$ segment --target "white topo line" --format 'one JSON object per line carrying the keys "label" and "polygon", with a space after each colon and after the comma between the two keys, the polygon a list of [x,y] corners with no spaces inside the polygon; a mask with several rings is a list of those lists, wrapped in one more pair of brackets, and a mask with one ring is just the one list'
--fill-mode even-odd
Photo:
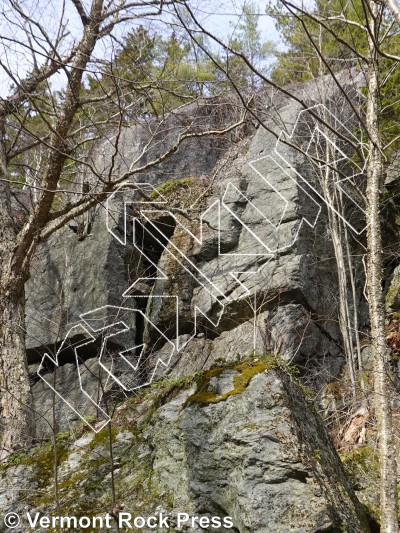
{"label": "white topo line", "polygon": [[[258,182],[258,189],[267,188],[276,199],[275,204],[283,206],[278,220],[275,224],[268,206],[260,207],[233,183],[229,181],[220,199],[215,200],[201,215],[198,234],[187,228],[175,214],[167,209],[168,201],[151,183],[128,182],[122,185],[107,198],[106,205],[106,224],[108,232],[123,246],[127,246],[128,226],[128,206],[134,204],[139,214],[133,220],[133,245],[139,252],[143,259],[153,266],[155,274],[135,280],[122,294],[122,298],[140,297],[175,300],[175,341],[171,341],[148,316],[140,310],[123,306],[106,306],[89,311],[80,315],[81,321],[71,327],[55,357],[45,354],[37,372],[40,377],[93,431],[98,432],[109,423],[110,417],[101,406],[101,398],[94,398],[85,391],[82,381],[78,349],[96,341],[96,335],[104,334],[99,357],[99,365],[113,381],[126,391],[132,391],[151,383],[159,367],[168,368],[173,356],[181,352],[192,338],[198,334],[198,317],[202,316],[217,328],[226,307],[233,298],[210,277],[174,242],[164,234],[154,221],[152,214],[161,212],[172,218],[175,224],[199,246],[204,244],[203,228],[208,216],[216,217],[217,247],[217,256],[228,256],[232,258],[246,256],[264,257],[270,260],[289,248],[296,242],[302,227],[315,228],[321,213],[320,200],[342,220],[357,236],[367,228],[358,229],[332,204],[310,180],[308,174],[304,175],[290,162],[285,154],[286,141],[294,145],[297,130],[305,114],[315,122],[305,153],[316,168],[312,155],[313,146],[322,139],[337,156],[333,163],[344,162],[349,159],[334,139],[325,134],[310,112],[321,115],[357,142],[356,137],[324,106],[319,104],[299,112],[290,136],[281,131],[272,154],[251,160],[248,164]],[[135,240],[135,224],[140,225],[142,232],[148,232],[163,252],[167,253],[200,287],[219,310],[215,319],[211,319],[197,304],[194,309],[193,332],[185,338],[185,342],[180,342],[180,296],[162,295],[137,296],[133,293],[139,282],[153,282],[168,279],[168,275],[157,266]],[[135,375],[139,370],[147,345],[143,344],[119,351],[117,355],[132,375],[118,375],[112,365],[106,364],[106,346],[107,340],[130,331],[130,326],[123,320],[115,320],[101,328],[94,328],[91,322],[99,312],[117,316],[138,313],[146,324],[155,330],[168,348],[166,357],[158,357],[154,369],[143,383],[135,383]],[[73,349],[82,397],[95,407],[102,421],[95,424],[90,424],[80,410],[59,392],[46,377],[46,363],[59,367],[61,354],[66,348]],[[266,172],[264,163],[268,161],[272,163],[270,167],[295,184],[307,197],[310,205],[314,207],[314,214],[298,220],[294,233],[286,236],[279,233],[291,202],[276,186],[270,172]],[[242,253],[237,252],[225,253],[221,251],[221,215],[222,211],[242,226],[242,235],[249,235],[259,247],[258,251]],[[270,228],[271,243],[261,235],[232,208],[232,193],[237,202],[244,204],[263,222],[259,227]],[[245,296],[252,293],[239,277],[258,274],[268,261],[259,268],[251,271],[233,265],[228,274]],[[350,199],[361,215],[365,215],[365,210],[349,194],[343,184],[363,174],[364,168],[359,168],[357,172],[343,178],[335,183],[335,187]],[[150,210],[148,201],[125,201],[127,191],[143,191],[152,196]],[[115,228],[115,214],[122,207],[123,211],[122,238]],[[71,345],[68,340],[79,334],[79,340]],[[140,350],[139,356],[132,362],[132,354]],[[254,330],[254,345],[256,342],[256,334]]]}

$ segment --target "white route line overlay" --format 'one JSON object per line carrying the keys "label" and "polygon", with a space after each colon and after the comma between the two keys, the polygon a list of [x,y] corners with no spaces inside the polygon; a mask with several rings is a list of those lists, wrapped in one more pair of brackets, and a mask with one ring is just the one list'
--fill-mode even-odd
{"label": "white route line overlay", "polygon": [[[132,222],[135,229],[135,222],[141,224],[143,232],[149,232],[159,245],[193,277],[197,282],[221,308],[217,320],[213,322],[199,307],[195,305],[193,334],[181,344],[179,340],[179,297],[167,295],[143,296],[132,294],[132,290],[142,281],[167,280],[168,276],[152,261],[136,243],[133,228],[133,245],[139,252],[155,269],[156,276],[138,278],[123,292],[122,297],[175,299],[175,343],[166,337],[152,321],[141,310],[116,306],[104,306],[79,315],[82,320],[70,328],[54,358],[46,353],[43,357],[36,374],[95,432],[99,432],[110,422],[111,418],[100,405],[101,398],[93,399],[83,388],[77,349],[96,341],[94,334],[104,333],[99,358],[99,365],[124,391],[131,391],[149,385],[153,380],[159,366],[168,367],[173,356],[181,351],[197,333],[197,320],[199,313],[216,327],[219,323],[225,308],[224,303],[231,301],[231,297],[225,293],[210,279],[168,238],[167,243],[161,242],[157,235],[166,237],[154,223],[150,215],[161,211],[173,218],[176,225],[185,231],[199,245],[203,245],[203,226],[206,216],[215,209],[217,213],[217,236],[218,256],[263,256],[271,259],[294,244],[304,223],[314,229],[321,213],[321,206],[307,191],[307,187],[355,233],[359,235],[364,232],[367,226],[358,231],[324,196],[320,191],[287,160],[281,147],[286,141],[292,143],[303,115],[312,111],[316,114],[321,113],[355,140],[359,142],[350,130],[342,123],[321,103],[299,112],[290,135],[282,131],[277,140],[273,153],[253,160],[248,163],[250,167],[280,199],[284,206],[279,221],[275,224],[241,191],[232,182],[228,182],[221,199],[216,200],[200,215],[199,236],[195,235],[168,209],[149,209],[149,202],[145,200],[123,202],[123,238],[115,232],[110,223],[112,216],[112,203],[128,189],[146,190],[153,194],[151,205],[166,205],[169,201],[150,183],[128,182],[123,184],[106,199],[106,223],[108,232],[122,245],[127,245],[127,206],[133,204],[145,207],[139,210],[141,218],[154,230],[153,234],[135,217]],[[105,349],[108,339],[130,330],[129,326],[121,319],[100,328],[93,328],[90,323],[90,316],[100,311],[112,309],[116,313],[124,312],[139,313],[148,324],[155,329],[171,350],[167,358],[158,358],[153,371],[146,382],[136,386],[125,376],[118,376],[104,363]],[[257,163],[269,159],[300,188],[317,210],[316,214],[311,221],[303,215],[292,239],[279,247],[273,248],[256,234],[229,206],[226,200],[228,193],[232,191],[248,205],[277,232],[282,224],[289,202],[268,178],[256,167]],[[72,346],[74,353],[80,388],[83,394],[97,408],[98,418],[104,419],[93,426],[46,378],[45,363],[49,362],[56,367],[60,366],[59,357],[69,339],[78,332],[83,333],[85,338]],[[264,249],[261,253],[221,253],[221,208],[237,220],[242,226]],[[311,156],[312,144],[321,136],[340,157],[330,164],[350,159],[331,138],[325,134],[313,117],[314,125],[305,153]],[[119,351],[118,355],[133,373],[138,371],[146,346],[146,344]],[[365,216],[365,211],[349,194],[341,184],[363,174],[368,156],[367,154],[363,168],[358,167],[358,171],[336,182],[335,186],[352,201],[355,207]],[[260,272],[266,263],[256,270],[244,272],[233,270],[228,273],[240,286],[244,294],[250,295],[250,291],[239,278],[240,274],[254,275]],[[139,349],[140,353],[135,365],[124,355]],[[121,328],[107,335],[107,331],[119,326]],[[318,164],[320,169],[327,165]],[[365,154],[365,145],[361,146]]]}

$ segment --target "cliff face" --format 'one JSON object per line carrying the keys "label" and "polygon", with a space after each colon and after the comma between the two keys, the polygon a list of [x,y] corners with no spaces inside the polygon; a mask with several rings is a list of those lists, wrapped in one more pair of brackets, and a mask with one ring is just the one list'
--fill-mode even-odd
{"label": "cliff face", "polygon": [[[176,512],[233,517],[234,530],[242,533],[265,532],[366,532],[370,529],[317,412],[305,398],[303,389],[286,368],[296,365],[299,379],[327,404],[326,385],[339,376],[345,361],[338,321],[339,284],[329,223],[329,204],[321,194],[320,169],[310,164],[308,154],[317,136],[312,115],[293,103],[270,95],[264,112],[266,128],[241,130],[238,136],[208,142],[191,140],[161,168],[143,177],[139,192],[121,191],[104,205],[59,231],[36,256],[27,292],[28,353],[37,415],[38,438],[46,440],[57,431],[58,469],[54,480],[54,455],[49,445],[40,445],[33,453],[14,458],[15,464],[3,469],[0,510],[103,514],[116,508],[148,514],[163,509],[172,519]],[[353,258],[353,301],[361,330],[368,328],[364,295],[363,230],[365,223],[355,191],[341,184],[344,200],[342,223],[350,235],[347,254]],[[333,89],[325,90],[322,108],[320,87],[311,84],[300,89],[312,108],[329,114],[336,97]],[[394,318],[399,311],[398,267],[388,261],[388,308]],[[138,152],[143,141],[135,130],[127,130],[119,163],[122,172],[132,153]],[[393,206],[386,217],[392,237],[398,235]],[[196,116],[214,125],[222,116],[196,111]],[[152,213],[139,210],[144,194],[153,201]],[[114,419],[109,439],[107,429],[97,432],[108,417]],[[100,147],[96,162],[107,161],[107,149]],[[388,194],[392,198],[397,183],[394,169]],[[341,108],[341,118],[351,124],[351,116]],[[173,123],[164,142],[171,142]],[[342,171],[347,173],[345,146]],[[362,174],[352,181],[362,187]]]}
{"label": "cliff face", "polygon": [[[320,178],[307,155],[316,133],[315,118],[296,103],[272,97],[270,102],[277,108],[273,113],[265,108],[266,126],[252,131],[242,129],[238,139],[224,138],[213,143],[191,140],[161,169],[141,178],[140,192],[121,190],[83,219],[58,232],[40,252],[32,268],[32,277],[28,287],[27,332],[29,357],[33,378],[45,351],[55,360],[60,349],[61,366],[55,378],[48,376],[47,384],[40,380],[34,385],[38,413],[52,419],[53,396],[48,384],[54,378],[62,397],[67,393],[81,415],[94,415],[93,402],[100,395],[102,374],[113,377],[104,385],[111,394],[114,382],[131,377],[125,388],[132,389],[166,375],[174,378],[211,367],[217,360],[230,361],[257,353],[272,353],[297,365],[308,382],[318,389],[337,375],[344,362],[341,337],[338,325],[338,274],[329,226],[329,204],[322,194]],[[366,308],[364,299],[363,232],[363,214],[351,190],[344,204],[342,224],[357,237],[349,239],[349,253],[353,259],[354,292],[359,324],[366,324]],[[125,133],[120,164],[122,173],[135,148],[135,128]],[[65,429],[78,417],[64,402],[57,402],[59,429]],[[331,113],[323,106],[315,105],[319,92],[311,85],[305,91],[314,113]],[[136,346],[130,365],[118,353]],[[107,150],[100,147],[96,162],[107,160]],[[129,331],[117,332],[116,323],[123,320]],[[143,207],[143,195],[153,202],[150,210]],[[206,117],[212,127],[217,118],[212,114]],[[115,328],[104,345],[107,328]],[[87,395],[81,394],[79,374]],[[47,431],[42,417],[39,430]],[[197,119],[205,114],[197,110]],[[51,362],[42,374],[51,369]]]}
{"label": "cliff face", "polygon": [[[103,516],[114,509],[145,517],[160,513],[167,517],[170,528],[161,528],[157,531],[177,531],[176,516],[180,511],[192,516],[206,516],[231,517],[235,527],[212,529],[216,531],[265,532],[368,532],[369,527],[364,513],[343,473],[340,461],[318,416],[291,377],[278,368],[273,358],[250,361],[208,371],[189,382],[163,381],[156,387],[120,405],[115,415],[111,432],[83,432],[82,427],[69,434],[58,435],[58,494],[55,500],[54,457],[50,446],[37,448],[28,455],[15,459],[18,464],[1,471],[0,509],[17,511],[26,523],[25,513],[50,515]],[[185,524],[185,531],[198,533],[204,529]],[[114,453],[110,461],[110,442]],[[114,519],[111,531],[117,531]]]}

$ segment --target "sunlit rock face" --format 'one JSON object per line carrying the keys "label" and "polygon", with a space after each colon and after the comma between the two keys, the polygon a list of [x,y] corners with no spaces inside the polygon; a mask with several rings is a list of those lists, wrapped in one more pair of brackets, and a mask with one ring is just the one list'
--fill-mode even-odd
{"label": "sunlit rock face", "polygon": [[[8,510],[19,513],[26,523],[26,512],[43,516],[104,516],[108,510],[118,517],[118,512],[132,512],[134,516],[148,517],[162,512],[170,528],[158,528],[162,532],[182,530],[177,525],[177,513],[185,513],[190,517],[230,517],[233,527],[212,528],[218,532],[262,533],[359,532],[368,533],[370,529],[363,510],[344,475],[340,461],[316,412],[304,398],[303,393],[291,377],[278,368],[275,359],[271,357],[214,369],[204,373],[189,386],[152,387],[144,394],[120,405],[115,415],[112,431],[67,433],[58,436],[58,505],[54,498],[54,452],[48,445],[38,446],[34,452],[18,459],[19,463],[1,469],[0,511],[5,514]],[[187,533],[200,533],[203,529],[189,521],[183,525]],[[113,469],[114,497],[118,498],[117,513],[109,507],[113,499],[111,479]],[[116,517],[108,530],[117,531]],[[113,448],[113,462],[110,462],[110,441]],[[149,533],[152,529],[144,526],[143,531]],[[7,531],[1,524],[0,531]]]}
{"label": "sunlit rock face", "polygon": [[[165,376],[177,378],[209,367],[220,360],[237,360],[253,353],[271,353],[298,366],[309,384],[318,389],[337,375],[344,361],[338,318],[338,274],[329,226],[329,209],[323,195],[319,168],[310,163],[310,154],[320,154],[321,134],[316,135],[314,117],[297,102],[270,93],[258,107],[265,126],[250,123],[231,135],[187,140],[170,159],[133,180],[149,184],[153,201],[161,195],[165,203],[151,206],[159,212],[138,217],[138,203],[143,201],[143,192],[124,191],[110,206],[101,205],[54,234],[36,255],[27,287],[27,346],[38,412],[49,417],[54,399],[52,390],[35,374],[45,352],[59,362],[58,393],[73,395],[79,412],[95,417],[97,399],[105,393],[117,396],[125,386],[125,393]],[[190,119],[198,128],[227,126],[235,110],[230,102],[221,103],[218,114],[208,102],[202,108],[189,106],[180,117],[173,117],[146,157],[140,155],[150,133],[139,124],[124,131],[112,172],[124,175],[135,157],[142,166],[173,144],[180,129]],[[341,222],[348,233],[358,319],[362,328],[367,324],[364,294],[363,215],[351,191],[346,191]],[[308,107],[332,115],[336,104],[334,87],[325,87],[324,107],[320,107],[321,88],[315,82],[296,89]],[[92,155],[94,168],[108,172],[113,148],[102,140]],[[58,428],[75,423],[79,418],[57,397]],[[82,315],[101,312],[102,328],[90,328],[91,322],[82,323]],[[123,334],[114,335],[119,313],[128,327]],[[340,119],[352,124],[351,113],[340,103]],[[340,148],[341,173],[347,173],[345,146]],[[131,349],[131,366],[118,354]],[[107,326],[115,329],[106,344]],[[49,383],[53,364],[46,366]],[[102,391],[103,373],[108,384]]]}

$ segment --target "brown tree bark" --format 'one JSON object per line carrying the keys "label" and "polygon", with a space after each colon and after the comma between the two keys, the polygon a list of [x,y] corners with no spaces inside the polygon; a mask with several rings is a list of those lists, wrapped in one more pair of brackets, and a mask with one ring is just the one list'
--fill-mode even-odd
{"label": "brown tree bark", "polygon": [[[100,184],[99,191],[73,201],[68,200],[59,211],[52,212],[55,195],[60,193],[60,180],[67,160],[76,158],[82,143],[74,137],[77,113],[81,108],[86,115],[82,95],[83,79],[97,42],[110,33],[116,24],[160,13],[165,2],[150,0],[147,7],[155,6],[156,10],[143,12],[141,4],[125,0],[115,3],[102,0],[91,0],[90,9],[78,0],[72,0],[83,23],[83,32],[80,40],[62,61],[51,47],[48,62],[41,68],[36,65],[26,79],[19,82],[9,98],[0,100],[0,384],[2,395],[4,425],[2,449],[2,458],[28,445],[33,441],[33,417],[25,351],[24,309],[25,305],[24,285],[28,278],[31,259],[39,244],[47,239],[52,233],[106,198],[119,184],[130,177],[130,172],[126,171],[116,178],[111,175],[105,176],[96,173]],[[26,101],[34,102],[36,90],[42,82],[66,65],[65,72],[69,78],[54,117],[54,122],[49,123],[47,110],[42,112],[41,119],[46,127],[44,139],[39,136],[27,150],[40,146],[46,151],[45,164],[36,183],[37,188],[33,203],[26,214],[27,219],[20,229],[16,231],[11,211],[10,184],[14,182],[8,170],[10,142],[5,131],[8,118],[15,116],[21,111]],[[188,131],[185,127],[174,143],[160,155],[145,162],[135,168],[135,173],[141,173],[161,163],[168,157],[174,154],[185,139],[210,135],[223,135],[243,124],[244,117],[227,128],[202,131]],[[30,140],[32,134],[28,128],[25,132]],[[34,105],[40,115],[41,108]],[[115,144],[117,151],[119,134]]]}

